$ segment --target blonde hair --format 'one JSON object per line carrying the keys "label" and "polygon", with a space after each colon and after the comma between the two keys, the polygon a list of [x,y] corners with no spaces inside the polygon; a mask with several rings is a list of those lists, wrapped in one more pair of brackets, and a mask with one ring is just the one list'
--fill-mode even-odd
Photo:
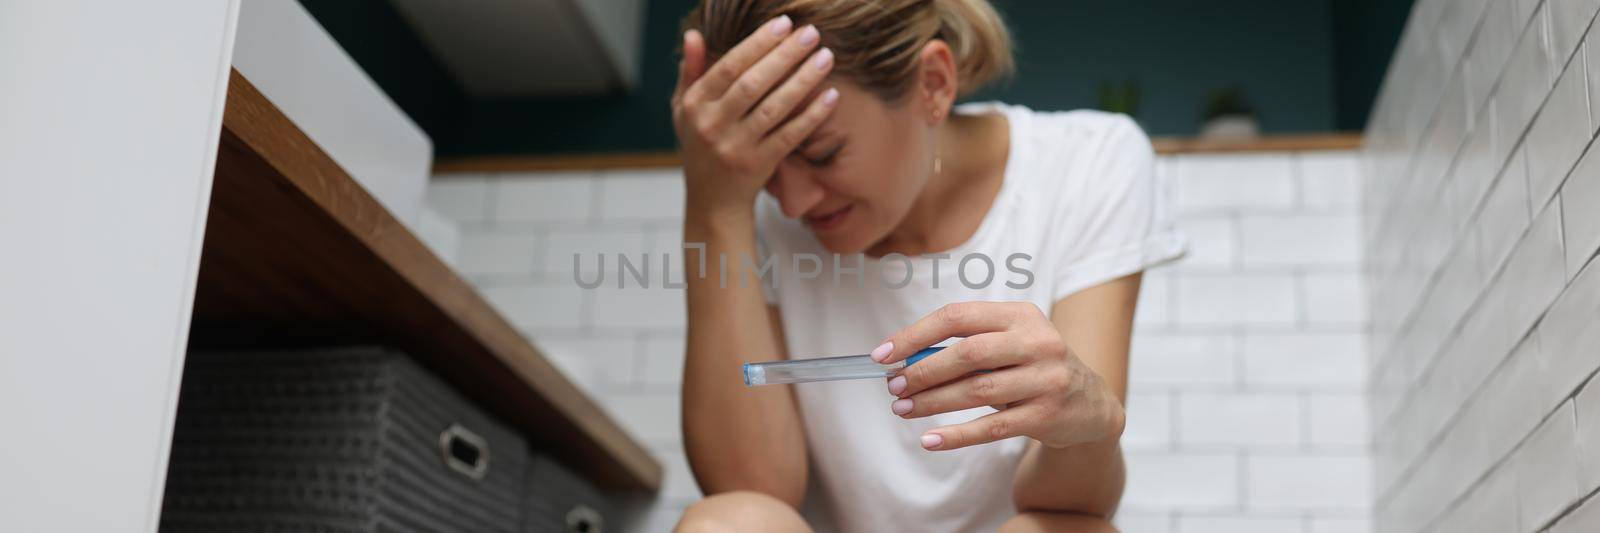
{"label": "blonde hair", "polygon": [[951,48],[958,75],[959,96],[966,96],[1014,71],[1011,40],[1004,22],[988,0],[703,0],[684,20],[684,27],[702,32],[711,57],[720,57],[773,17],[789,15],[797,27],[812,23],[821,31],[822,43],[835,53],[834,72],[891,102],[906,94],[914,84],[923,45],[938,38]]}

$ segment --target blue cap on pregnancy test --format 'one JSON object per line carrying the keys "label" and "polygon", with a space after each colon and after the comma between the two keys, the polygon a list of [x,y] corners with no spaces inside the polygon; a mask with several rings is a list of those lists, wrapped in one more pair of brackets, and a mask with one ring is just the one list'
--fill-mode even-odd
{"label": "blue cap on pregnancy test", "polygon": [[905,361],[905,366],[910,366],[933,354],[947,348],[943,346],[936,346],[923,349],[908,357]]}
{"label": "blue cap on pregnancy test", "polygon": [[897,369],[908,367],[943,349],[943,347],[931,347],[916,352],[897,365],[879,364],[867,354],[748,363],[743,364],[744,383],[748,386],[856,379],[881,378],[891,377]]}

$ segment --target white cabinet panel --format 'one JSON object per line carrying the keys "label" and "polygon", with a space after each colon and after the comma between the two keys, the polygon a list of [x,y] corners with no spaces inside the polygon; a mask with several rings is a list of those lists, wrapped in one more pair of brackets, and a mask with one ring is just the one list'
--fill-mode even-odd
{"label": "white cabinet panel", "polygon": [[0,428],[0,513],[5,531],[155,531],[219,136],[239,1],[125,2],[53,0],[46,2],[7,2],[0,9]]}

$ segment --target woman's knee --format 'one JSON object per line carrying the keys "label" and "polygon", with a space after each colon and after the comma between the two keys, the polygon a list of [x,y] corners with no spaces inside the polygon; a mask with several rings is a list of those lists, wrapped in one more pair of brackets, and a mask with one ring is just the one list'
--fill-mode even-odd
{"label": "woman's knee", "polygon": [[681,533],[761,531],[788,532],[810,532],[809,528],[796,510],[777,498],[762,493],[750,491],[734,491],[710,496],[692,505],[686,509],[675,530]]}
{"label": "woman's knee", "polygon": [[999,533],[1116,533],[1119,531],[1107,519],[1090,515],[1070,513],[1023,512],[1004,523],[999,529]]}

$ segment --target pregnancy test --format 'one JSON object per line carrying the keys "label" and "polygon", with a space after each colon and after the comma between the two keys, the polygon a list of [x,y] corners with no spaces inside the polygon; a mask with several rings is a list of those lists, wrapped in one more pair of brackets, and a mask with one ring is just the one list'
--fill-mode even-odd
{"label": "pregnancy test", "polygon": [[910,366],[928,356],[945,348],[941,346],[922,349],[901,362],[888,365],[880,364],[873,360],[870,355],[854,355],[755,363],[745,363],[743,367],[744,381],[747,386],[773,385],[854,379],[885,378],[892,376],[899,369]]}

